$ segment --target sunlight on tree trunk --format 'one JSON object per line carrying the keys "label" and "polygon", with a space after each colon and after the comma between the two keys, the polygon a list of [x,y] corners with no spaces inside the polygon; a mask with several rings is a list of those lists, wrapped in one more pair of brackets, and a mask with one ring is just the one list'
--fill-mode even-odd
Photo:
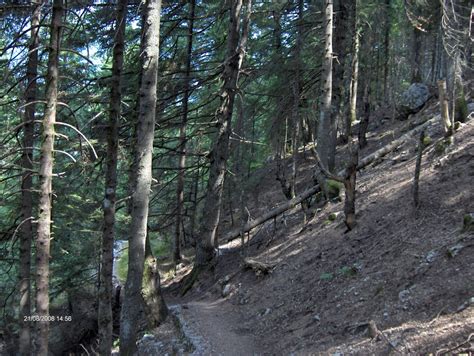
{"label": "sunlight on tree trunk", "polygon": [[140,99],[138,118],[136,154],[135,158],[137,171],[134,191],[132,198],[132,206],[129,242],[129,254],[128,271],[121,314],[120,345],[120,355],[132,355],[136,350],[136,336],[138,328],[143,274],[145,259],[145,244],[147,232],[147,227],[150,191],[152,178],[152,159],[157,93],[157,83],[159,52],[159,44],[161,0],[148,0],[143,8],[144,13],[143,20],[143,43],[141,76]]}
{"label": "sunlight on tree trunk", "polygon": [[39,210],[36,245],[36,313],[40,319],[37,323],[36,348],[35,352],[39,355],[48,355],[49,317],[49,287],[50,275],[49,264],[50,256],[52,193],[53,161],[54,139],[54,127],[57,112],[59,67],[59,54],[63,11],[63,0],[55,0],[53,4],[53,13],[51,23],[51,32],[47,74],[46,81],[46,95],[47,101],[43,120],[40,168],[40,187]]}

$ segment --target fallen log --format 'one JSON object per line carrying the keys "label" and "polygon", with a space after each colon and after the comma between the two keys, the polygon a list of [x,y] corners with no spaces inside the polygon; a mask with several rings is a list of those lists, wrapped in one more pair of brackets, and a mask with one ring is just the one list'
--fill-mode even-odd
{"label": "fallen log", "polygon": [[[229,242],[237,238],[269,220],[278,216],[288,210],[296,206],[313,195],[320,191],[319,185],[315,185],[292,199],[278,206],[257,218],[249,221],[242,227],[230,231],[221,238],[221,241]],[[433,118],[423,123],[392,142],[360,160],[357,166],[357,170],[364,168],[376,160],[384,156],[402,145],[412,137],[424,130],[436,120]],[[347,174],[345,169],[336,174],[339,176],[346,176]]]}

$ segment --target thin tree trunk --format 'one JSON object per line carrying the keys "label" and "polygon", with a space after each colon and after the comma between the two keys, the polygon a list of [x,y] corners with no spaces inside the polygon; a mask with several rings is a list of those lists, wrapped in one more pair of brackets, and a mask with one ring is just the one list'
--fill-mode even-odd
{"label": "thin tree trunk", "polygon": [[390,47],[390,40],[391,22],[390,9],[391,3],[390,5],[390,0],[385,0],[385,9],[384,7],[385,21],[384,44],[384,56],[383,89],[383,99],[387,102],[388,94],[389,71]]}
{"label": "thin tree trunk", "polygon": [[142,55],[141,82],[139,95],[140,99],[138,118],[136,155],[135,159],[137,164],[136,186],[132,198],[132,208],[129,241],[129,250],[128,273],[125,287],[124,300],[121,313],[120,342],[120,355],[132,355],[136,349],[136,335],[138,326],[145,255],[145,245],[147,233],[148,209],[152,175],[152,157],[157,96],[157,83],[159,52],[159,43],[161,0],[147,0],[143,8],[144,14],[143,18]]}
{"label": "thin tree trunk", "polygon": [[419,206],[419,180],[421,169],[421,164],[423,151],[424,147],[425,131],[422,131],[420,135],[417,156],[415,170],[414,183],[414,187],[413,192],[415,208]]}
{"label": "thin tree trunk", "polygon": [[63,10],[63,0],[54,0],[51,24],[51,32],[46,85],[46,95],[47,101],[42,126],[42,138],[40,168],[40,184],[39,215],[37,228],[36,251],[36,313],[40,319],[37,323],[36,348],[35,353],[42,356],[48,354],[49,318],[49,270],[51,229],[52,197],[53,156],[54,146],[54,125],[56,120],[58,92],[59,64],[59,55]]}
{"label": "thin tree trunk", "polygon": [[31,33],[27,69],[27,86],[25,94],[25,105],[23,146],[22,157],[22,165],[23,169],[21,189],[22,189],[22,223],[20,235],[20,245],[19,290],[20,297],[19,316],[19,322],[20,326],[19,335],[19,355],[30,355],[31,351],[31,334],[30,327],[31,323],[24,318],[31,315],[31,283],[30,279],[31,269],[31,249],[33,232],[32,221],[33,212],[32,189],[33,152],[31,148],[34,144],[34,124],[36,108],[37,86],[36,82],[38,74],[38,57],[39,35],[39,27],[42,3],[36,3],[33,9],[31,19]]}
{"label": "thin tree trunk", "polygon": [[190,226],[189,226],[191,238],[191,245],[195,247],[196,241],[196,233],[195,229],[196,223],[196,219],[198,212],[198,203],[199,205],[198,198],[199,189],[200,167],[200,159],[198,156],[196,165],[197,167],[193,178],[192,191],[192,211],[190,221]]}
{"label": "thin tree trunk", "polygon": [[351,109],[353,109],[353,105],[354,82],[357,82],[358,72],[358,55],[360,44],[360,35],[357,17],[357,0],[350,0],[348,7],[348,18],[349,28],[348,33],[350,34],[352,58],[352,61],[347,60],[348,64],[346,67],[346,76],[348,79],[343,85],[349,87],[344,89],[343,105],[346,108],[343,110],[344,122],[343,142],[348,142],[352,133],[352,121],[355,120],[356,112]]}
{"label": "thin tree trunk", "polygon": [[449,113],[449,107],[446,90],[446,81],[444,80],[439,80],[438,83],[439,96],[440,104],[441,116],[443,120],[443,125],[446,136],[447,135],[451,134],[452,128]]}
{"label": "thin tree trunk", "polygon": [[422,68],[421,57],[422,33],[420,30],[413,26],[413,52],[412,75],[412,83],[418,83],[422,81]]}
{"label": "thin tree trunk", "polygon": [[332,93],[332,77],[333,55],[333,0],[325,0],[325,15],[324,19],[325,27],[325,44],[324,55],[321,78],[322,83],[321,102],[320,116],[318,124],[317,141],[317,145],[318,153],[325,167],[328,165],[329,139],[331,131],[331,115]]}
{"label": "thin tree trunk", "polygon": [[180,246],[182,238],[182,213],[184,202],[184,184],[186,161],[186,143],[187,139],[186,134],[186,130],[188,118],[188,108],[190,91],[192,50],[193,44],[193,33],[195,10],[195,0],[190,0],[189,4],[188,35],[186,65],[185,86],[182,104],[183,108],[183,119],[180,127],[179,150],[178,176],[177,185],[177,201],[176,218],[175,237],[173,247],[173,259],[175,264],[179,263],[181,260]]}
{"label": "thin tree trunk", "polygon": [[[356,8],[354,12],[354,16],[356,16],[354,34],[355,32],[353,54],[352,69],[352,73],[350,89],[350,119],[349,128],[351,127],[352,123],[357,120],[357,98],[358,90],[359,68],[359,61],[360,39],[360,35],[359,22]],[[350,128],[348,132],[351,132]]]}
{"label": "thin tree trunk", "polygon": [[364,105],[364,113],[361,121],[359,126],[358,139],[359,146],[361,149],[367,146],[367,140],[366,135],[368,127],[370,116],[370,80],[367,80],[365,85],[363,101]]}
{"label": "thin tree trunk", "polygon": [[112,294],[113,290],[112,281],[114,232],[115,224],[115,211],[117,180],[118,129],[120,120],[121,110],[121,75],[123,67],[124,39],[126,24],[126,13],[128,0],[120,0],[117,5],[116,14],[116,32],[114,40],[112,74],[111,83],[111,96],[109,118],[109,125],[107,129],[107,153],[105,185],[105,194],[103,204],[104,224],[102,236],[102,247],[99,294],[98,318],[99,350],[101,355],[111,355],[113,336]]}
{"label": "thin tree trunk", "polygon": [[345,54],[345,47],[348,43],[349,35],[347,38],[347,33],[349,29],[348,22],[349,5],[347,0],[338,0],[335,16],[334,56],[336,60],[333,64],[333,69],[334,73],[333,78],[333,95],[332,104],[334,108],[333,113],[333,117],[331,121],[333,125],[330,137],[329,149],[328,168],[331,172],[334,171],[336,162],[335,160],[336,152],[337,133],[339,124],[343,117],[343,105],[342,105],[345,92],[344,74],[347,60],[347,56]]}
{"label": "thin tree trunk", "polygon": [[200,270],[213,265],[215,254],[214,250],[216,243],[216,231],[219,222],[225,174],[229,152],[229,138],[231,130],[231,122],[235,96],[237,89],[240,68],[244,57],[246,41],[246,33],[248,29],[248,20],[251,10],[251,0],[247,0],[247,27],[244,23],[244,30],[239,46],[240,18],[243,0],[234,0],[231,5],[229,28],[227,43],[226,58],[223,74],[223,85],[221,95],[221,104],[217,114],[218,132],[214,146],[210,154],[210,170],[206,198],[204,204],[204,214],[199,231],[199,238],[197,242],[195,266],[191,277],[189,286],[185,286],[185,291],[190,288]]}
{"label": "thin tree trunk", "polygon": [[303,27],[304,5],[304,0],[299,0],[298,5],[297,39],[294,56],[295,58],[295,76],[292,85],[293,93],[292,124],[293,122],[292,145],[292,159],[291,166],[290,189],[290,194],[292,200],[296,195],[297,164],[299,142],[300,136],[301,117],[300,112],[300,100],[302,83],[301,82],[301,72],[302,66],[301,53],[303,38]]}

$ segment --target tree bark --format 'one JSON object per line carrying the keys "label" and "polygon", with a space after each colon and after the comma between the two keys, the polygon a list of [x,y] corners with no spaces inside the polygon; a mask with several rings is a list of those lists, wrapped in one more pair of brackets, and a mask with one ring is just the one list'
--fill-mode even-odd
{"label": "tree bark", "polygon": [[49,271],[51,228],[53,159],[54,143],[54,126],[56,119],[58,95],[59,61],[59,56],[63,9],[63,0],[54,0],[52,19],[46,83],[46,96],[47,100],[42,125],[42,138],[40,168],[40,182],[39,215],[37,228],[36,251],[36,313],[40,319],[37,323],[36,348],[35,353],[42,356],[48,354],[49,318]]}
{"label": "tree bark", "polygon": [[356,0],[352,0],[347,3],[344,1],[348,13],[347,18],[348,27],[347,31],[349,39],[347,47],[351,52],[351,59],[346,60],[345,70],[344,93],[342,103],[343,108],[341,109],[344,122],[342,140],[344,142],[348,142],[352,132],[352,119],[353,119],[351,110],[353,101],[353,86],[354,80],[357,80],[357,75],[356,71],[358,68],[359,37],[357,17],[357,4]]}
{"label": "tree bark", "polygon": [[114,233],[115,223],[115,211],[117,180],[118,129],[120,120],[121,110],[121,75],[123,66],[124,39],[126,24],[126,13],[128,0],[120,0],[117,5],[116,14],[116,33],[114,39],[112,72],[111,85],[111,96],[109,118],[109,125],[107,129],[107,149],[105,187],[105,194],[103,204],[104,223],[102,237],[102,247],[100,277],[98,315],[99,350],[101,355],[110,355],[113,341],[113,334],[112,296],[113,290],[112,281]]}
{"label": "tree bark", "polygon": [[452,127],[449,114],[449,107],[446,90],[446,81],[444,80],[439,80],[438,82],[438,86],[440,105],[441,115],[443,122],[443,127],[446,135],[450,134],[452,130]]}
{"label": "tree bark", "polygon": [[384,54],[383,83],[383,99],[388,102],[388,89],[389,75],[390,45],[391,18],[390,14],[391,4],[391,0],[385,0],[385,6],[384,10],[385,18],[384,41],[384,45],[383,46],[384,50]]}
{"label": "tree bark", "polygon": [[345,46],[350,47],[350,36],[346,36],[349,30],[348,15],[351,4],[346,0],[339,0],[336,2],[335,21],[334,51],[335,64],[333,62],[333,95],[332,104],[334,108],[332,113],[333,117],[331,121],[333,124],[332,131],[330,135],[328,164],[328,168],[331,172],[334,171],[336,162],[335,163],[336,150],[337,134],[339,123],[342,121],[344,109],[343,100],[345,93],[345,88],[344,77],[347,59],[348,55],[345,55]]}
{"label": "tree bark", "polygon": [[420,135],[417,154],[415,170],[414,181],[414,187],[413,191],[414,203],[415,207],[419,207],[419,180],[421,169],[422,156],[424,147],[425,131],[422,131]]}
{"label": "tree bark", "polygon": [[201,222],[199,232],[199,237],[196,248],[196,257],[193,275],[197,275],[201,269],[206,268],[213,265],[215,256],[216,232],[219,221],[222,201],[222,194],[229,150],[229,138],[231,130],[231,124],[235,95],[238,88],[238,81],[239,73],[245,52],[246,37],[251,9],[251,0],[247,0],[247,16],[239,46],[240,19],[242,7],[242,0],[234,0],[231,7],[226,54],[223,75],[223,85],[221,95],[221,104],[217,114],[217,123],[218,131],[216,140],[210,155],[210,170],[206,197],[203,209],[205,213]]}
{"label": "tree bark", "polygon": [[358,90],[359,68],[359,61],[360,39],[361,33],[359,27],[359,21],[358,16],[357,7],[358,6],[354,5],[353,16],[355,17],[354,22],[354,34],[353,45],[354,43],[353,51],[352,68],[352,72],[350,88],[350,104],[349,108],[350,116],[350,122],[348,123],[349,129],[349,135],[350,137],[351,127],[352,123],[357,120],[357,98]]}
{"label": "tree bark", "polygon": [[146,313],[149,328],[152,329],[165,320],[168,314],[168,309],[161,292],[160,278],[157,261],[153,253],[148,235],[147,235],[145,250],[145,261],[142,285],[142,292],[144,304],[144,308]]}
{"label": "tree bark", "polygon": [[190,91],[191,71],[192,61],[193,33],[195,10],[195,0],[190,0],[189,3],[190,8],[189,10],[187,48],[185,86],[182,104],[183,108],[183,119],[180,127],[179,144],[178,180],[177,181],[177,201],[176,218],[175,237],[173,247],[173,260],[176,265],[181,259],[180,245],[182,240],[182,213],[184,202],[184,184],[186,161],[186,143],[187,139],[186,134],[186,130],[188,118],[188,108]]}
{"label": "tree bark", "polygon": [[359,125],[358,140],[359,146],[361,149],[367,146],[367,140],[366,135],[369,123],[370,115],[370,80],[367,80],[365,85],[363,101],[364,107],[364,113],[361,121]]}
{"label": "tree bark", "polygon": [[34,124],[36,108],[35,103],[37,96],[38,57],[39,35],[39,28],[42,3],[34,3],[31,19],[31,34],[26,77],[27,87],[25,93],[25,113],[23,118],[24,128],[22,158],[22,166],[23,170],[21,188],[22,196],[21,200],[22,222],[20,234],[20,246],[19,257],[20,261],[19,274],[19,292],[20,296],[19,317],[20,330],[19,331],[19,355],[30,355],[31,351],[31,332],[30,328],[31,322],[25,320],[25,317],[31,316],[31,284],[30,280],[31,268],[31,250],[33,231],[32,223],[33,213],[32,188],[33,152],[32,148],[34,144]]}
{"label": "tree bark", "polygon": [[129,240],[129,250],[128,273],[125,287],[124,300],[121,312],[120,343],[120,355],[132,355],[136,349],[136,335],[138,327],[143,274],[145,258],[145,246],[147,231],[149,200],[152,176],[152,157],[157,96],[157,83],[159,52],[159,43],[161,0],[147,0],[143,8],[143,25],[141,69],[141,82],[139,94],[140,100],[138,118],[136,154],[135,158],[137,170],[135,184],[135,189],[132,196],[132,203],[131,222]]}
{"label": "tree bark", "polygon": [[325,0],[325,15],[324,19],[325,27],[325,44],[324,55],[321,78],[322,83],[320,116],[318,124],[317,141],[317,147],[318,153],[325,167],[328,165],[329,139],[332,126],[331,122],[332,86],[333,47],[333,0]]}
{"label": "tree bark", "polygon": [[412,83],[418,83],[422,81],[422,66],[421,62],[422,58],[421,57],[422,35],[421,31],[415,27],[413,27],[413,51],[412,74]]}
{"label": "tree bark", "polygon": [[303,32],[304,0],[298,0],[297,36],[294,57],[294,77],[292,85],[293,102],[292,115],[293,132],[292,133],[292,159],[291,163],[290,192],[291,199],[296,196],[297,164],[298,152],[300,138],[301,116],[300,112],[301,88],[302,88],[301,77],[302,62],[301,57],[301,51],[303,43]]}

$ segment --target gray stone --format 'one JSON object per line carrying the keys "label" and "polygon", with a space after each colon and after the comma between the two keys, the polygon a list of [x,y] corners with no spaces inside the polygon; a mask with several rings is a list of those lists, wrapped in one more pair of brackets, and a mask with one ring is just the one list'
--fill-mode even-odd
{"label": "gray stone", "polygon": [[438,255],[439,254],[435,251],[434,250],[430,251],[427,255],[426,258],[425,258],[428,263],[432,263],[436,258]]}
{"label": "gray stone", "polygon": [[413,83],[402,95],[400,99],[400,104],[398,109],[399,113],[399,119],[407,119],[409,115],[418,112],[428,100],[431,95],[428,86],[422,83]]}
{"label": "gray stone", "polygon": [[401,290],[403,291],[399,292],[399,300],[401,303],[405,303],[409,300],[410,296],[410,291],[408,290]]}
{"label": "gray stone", "polygon": [[225,298],[230,295],[234,288],[233,288],[232,284],[226,284],[223,286],[222,293],[222,297]]}

